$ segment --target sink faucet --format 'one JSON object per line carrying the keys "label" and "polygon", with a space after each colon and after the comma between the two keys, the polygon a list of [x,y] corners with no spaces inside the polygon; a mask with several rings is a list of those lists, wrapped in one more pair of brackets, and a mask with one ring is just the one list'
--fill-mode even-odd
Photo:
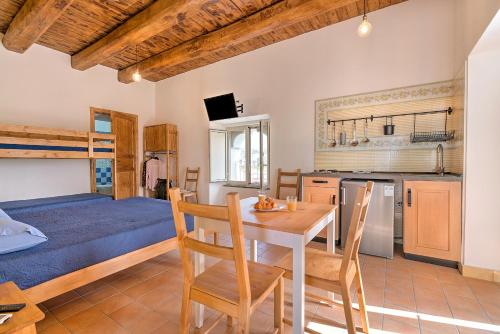
{"label": "sink faucet", "polygon": [[439,144],[436,149],[437,151],[438,167],[436,168],[436,172],[441,176],[443,176],[445,173],[444,160],[444,149],[442,145],[443,144]]}

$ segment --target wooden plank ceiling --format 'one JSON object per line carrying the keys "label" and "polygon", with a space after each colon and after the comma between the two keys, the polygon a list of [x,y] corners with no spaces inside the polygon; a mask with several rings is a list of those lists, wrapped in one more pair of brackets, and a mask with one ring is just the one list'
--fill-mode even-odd
{"label": "wooden plank ceiling", "polygon": [[[363,0],[67,0],[0,0],[0,32],[4,34],[3,43],[7,49],[23,53],[33,42],[72,55],[72,67],[82,70],[101,64],[118,70],[118,79],[125,83],[131,82],[131,75],[138,67],[144,79],[158,81],[203,66],[247,52],[358,16],[363,14]],[[373,11],[405,1],[401,0],[368,0],[368,10]]]}

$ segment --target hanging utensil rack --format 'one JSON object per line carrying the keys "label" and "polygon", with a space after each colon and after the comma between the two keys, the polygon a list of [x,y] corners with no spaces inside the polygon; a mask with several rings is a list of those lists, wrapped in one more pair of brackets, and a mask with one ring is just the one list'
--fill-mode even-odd
{"label": "hanging utensil rack", "polygon": [[[370,120],[372,123],[374,119],[403,117],[408,116],[414,116],[414,130],[410,137],[411,143],[424,142],[431,142],[446,141],[450,140],[454,138],[455,130],[450,130],[452,131],[447,130],[447,121],[448,115],[452,114],[453,110],[450,106],[449,108],[440,110],[427,111],[407,113],[384,115],[377,116],[371,115],[367,117],[362,117],[346,119],[342,119],[334,120],[328,119],[327,122],[328,125],[334,124],[341,122],[342,124],[345,122],[364,120],[367,122]],[[444,131],[416,132],[416,117],[420,115],[440,114],[441,113],[445,113],[445,127]]]}

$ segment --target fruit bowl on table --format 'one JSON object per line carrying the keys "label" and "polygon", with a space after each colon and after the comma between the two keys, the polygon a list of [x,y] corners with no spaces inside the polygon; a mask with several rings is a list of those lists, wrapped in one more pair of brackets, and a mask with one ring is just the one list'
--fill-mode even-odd
{"label": "fruit bowl on table", "polygon": [[286,207],[282,205],[278,205],[278,204],[275,199],[274,199],[270,197],[265,197],[267,198],[260,198],[258,202],[254,204],[254,210],[260,212],[270,212],[279,211],[285,208]]}

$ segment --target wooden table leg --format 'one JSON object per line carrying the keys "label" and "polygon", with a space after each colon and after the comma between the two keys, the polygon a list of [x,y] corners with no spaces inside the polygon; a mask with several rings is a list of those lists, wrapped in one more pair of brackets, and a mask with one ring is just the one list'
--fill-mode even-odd
{"label": "wooden table leg", "polygon": [[[197,328],[201,328],[203,326],[204,318],[204,305],[198,303],[194,303],[195,325]],[[197,251],[194,255],[195,259],[194,268],[195,274],[196,276],[203,272],[205,268],[205,256]],[[197,239],[201,241],[205,241],[205,229],[200,227],[199,217],[195,217],[195,235]]]}
{"label": "wooden table leg", "polygon": [[293,334],[300,334],[304,333],[305,319],[305,243],[303,239],[298,239],[293,248]]}
{"label": "wooden table leg", "polygon": [[250,242],[250,260],[254,262],[258,262],[258,245],[257,240],[249,240]]}
{"label": "wooden table leg", "polygon": [[[336,222],[335,210],[333,213],[332,221],[328,223],[327,228],[327,252],[335,253],[335,220]],[[329,292],[327,293],[328,299],[333,301],[335,297],[333,292]]]}
{"label": "wooden table leg", "polygon": [[336,216],[335,218],[335,213],[334,211],[332,221],[328,223],[327,228],[327,251],[333,253],[335,253],[335,222]]}

